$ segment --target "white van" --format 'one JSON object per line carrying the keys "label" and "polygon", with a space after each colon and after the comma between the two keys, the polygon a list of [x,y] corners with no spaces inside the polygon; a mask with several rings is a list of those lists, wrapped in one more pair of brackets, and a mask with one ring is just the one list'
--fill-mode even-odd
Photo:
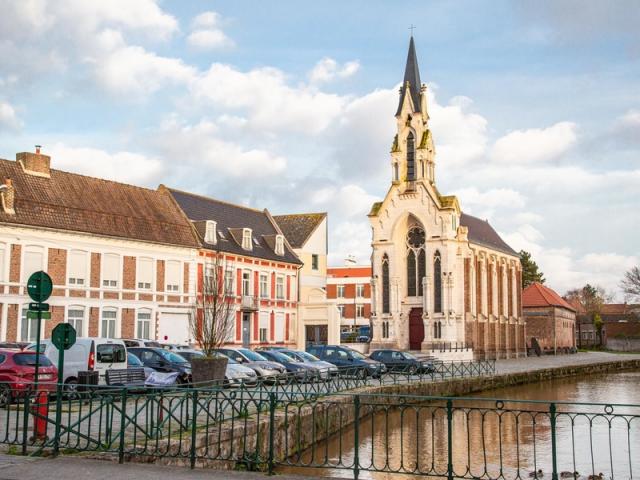
{"label": "white van", "polygon": [[[122,340],[94,337],[76,338],[76,343],[64,353],[64,380],[67,391],[74,391],[78,383],[78,371],[99,371],[99,384],[106,384],[106,371],[112,369],[127,369],[127,352],[125,344]],[[58,349],[52,343],[51,339],[41,340],[41,351],[57,368],[58,364]],[[36,351],[36,343],[28,345],[27,349]]]}

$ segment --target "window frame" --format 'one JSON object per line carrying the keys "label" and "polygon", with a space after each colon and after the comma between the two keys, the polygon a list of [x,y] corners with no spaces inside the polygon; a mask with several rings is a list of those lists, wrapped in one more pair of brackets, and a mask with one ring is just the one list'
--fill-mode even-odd
{"label": "window frame", "polygon": [[346,298],[345,295],[345,285],[343,284],[338,284],[336,287],[336,297],[339,298]]}
{"label": "window frame", "polygon": [[[20,274],[21,272],[22,283],[26,283],[30,275],[38,271],[46,270],[47,260],[47,250],[44,246],[36,245],[26,245],[22,247],[23,250],[21,256],[21,267]],[[30,253],[40,253],[42,257],[41,263],[39,269],[32,272],[27,272],[26,267],[27,261],[27,255]]]}
{"label": "window frame", "polygon": [[[101,278],[101,288],[113,289],[117,289],[121,283],[122,271],[122,255],[115,253],[103,253],[101,256],[101,270],[100,274]],[[105,274],[107,259],[115,259],[117,265],[116,268],[117,274],[115,279],[107,278],[106,279]],[[108,282],[106,286],[104,282]]]}
{"label": "window frame", "polygon": [[[90,268],[89,263],[90,255],[88,251],[76,249],[70,249],[67,254],[67,261],[66,278],[67,286],[77,288],[77,287],[86,288],[89,284],[88,280],[90,277]],[[83,276],[81,277],[76,275],[72,277],[71,275],[72,265],[72,257],[79,254],[83,256],[81,263],[82,263]],[[73,272],[77,274],[81,272]]]}
{"label": "window frame", "polygon": [[[164,282],[165,292],[173,294],[177,294],[181,291],[182,283],[182,275],[181,275],[183,267],[182,262],[178,260],[166,260],[165,263],[165,280]],[[177,264],[177,278],[174,280],[177,280],[177,283],[169,283],[170,280],[169,275],[169,265],[174,265]]]}
{"label": "window frame", "polygon": [[264,299],[269,298],[269,274],[265,272],[260,272],[259,275],[259,290],[260,298]]}
{"label": "window frame", "polygon": [[276,234],[275,245],[275,253],[278,255],[283,256],[285,252],[284,251],[284,236],[279,234],[277,236]]}
{"label": "window frame", "polygon": [[275,298],[279,300],[284,300],[285,298],[285,276],[281,274],[277,274],[279,275],[276,275],[275,284],[276,291],[275,294]]}
{"label": "window frame", "polygon": [[[84,336],[88,326],[87,318],[87,314],[88,308],[82,305],[70,305],[66,307],[65,318],[65,322],[73,326],[76,331],[78,336]],[[70,314],[71,311],[82,311],[82,318],[73,318],[73,324]],[[81,329],[77,329],[77,322],[79,319],[81,322]]]}
{"label": "window frame", "polygon": [[[136,263],[136,286],[137,290],[150,291],[154,290],[154,284],[155,272],[154,267],[156,262],[153,258],[149,257],[138,257]],[[139,276],[141,270],[141,263],[145,263],[149,262],[151,267],[150,276],[150,282],[139,281],[142,279]],[[143,283],[143,287],[139,286]],[[144,286],[148,283],[149,286]]]}
{"label": "window frame", "polygon": [[251,251],[253,247],[253,240],[252,229],[248,228],[243,228],[242,231],[242,248],[245,250]]}
{"label": "window frame", "polygon": [[[120,318],[120,310],[116,307],[112,307],[108,306],[100,309],[99,335],[100,338],[118,338],[120,333],[119,322]],[[115,335],[112,337],[105,335],[104,328],[104,323],[105,319],[104,314],[106,313],[115,313],[114,317],[108,319],[109,321],[113,320],[114,326],[113,330]]]}
{"label": "window frame", "polygon": [[[141,308],[136,310],[136,338],[146,339],[149,340],[153,339],[151,334],[152,332],[151,323],[153,319],[153,313],[152,309],[145,308]],[[142,329],[143,331],[146,329],[147,336],[141,335],[141,323],[144,324]],[[141,315],[148,315],[149,318],[140,319]]]}

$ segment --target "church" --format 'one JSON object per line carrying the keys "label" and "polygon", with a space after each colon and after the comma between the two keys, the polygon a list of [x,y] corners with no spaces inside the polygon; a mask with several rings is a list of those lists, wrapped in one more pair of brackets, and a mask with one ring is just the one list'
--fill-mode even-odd
{"label": "church", "polygon": [[518,254],[507,245],[488,222],[464,213],[456,196],[440,194],[436,185],[436,149],[429,123],[427,86],[421,83],[414,41],[411,37],[403,81],[396,113],[397,131],[390,152],[391,184],[383,201],[374,203],[368,216],[372,227],[372,332],[371,349],[392,348],[424,352],[443,359],[483,359],[512,358],[526,355],[525,325],[522,313],[522,272]]}

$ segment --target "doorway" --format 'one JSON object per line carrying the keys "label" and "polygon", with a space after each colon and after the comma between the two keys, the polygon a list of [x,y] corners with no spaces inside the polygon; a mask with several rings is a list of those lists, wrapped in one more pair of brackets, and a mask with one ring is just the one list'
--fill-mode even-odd
{"label": "doorway", "polygon": [[410,311],[409,318],[409,345],[411,350],[421,350],[421,344],[424,339],[424,326],[422,318],[422,308],[414,308]]}
{"label": "doorway", "polygon": [[247,348],[250,346],[251,334],[250,336],[251,328],[251,314],[248,312],[242,312],[242,342],[244,347]]}
{"label": "doorway", "polygon": [[328,338],[328,325],[307,325],[305,331],[306,329],[306,337],[305,341],[306,346],[313,345],[326,345]]}

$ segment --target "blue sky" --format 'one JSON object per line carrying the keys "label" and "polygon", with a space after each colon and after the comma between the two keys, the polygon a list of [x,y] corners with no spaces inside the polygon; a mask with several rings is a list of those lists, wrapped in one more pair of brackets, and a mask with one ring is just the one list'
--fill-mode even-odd
{"label": "blue sky", "polygon": [[623,271],[640,262],[637,241],[640,235],[640,33],[640,6],[634,1],[601,2],[576,0],[455,2],[377,1],[272,2],[170,1],[0,0],[0,157],[9,158],[39,142],[53,158],[53,167],[153,187],[161,183],[278,212],[329,211],[331,261],[337,265],[349,253],[365,262],[369,254],[368,206],[384,195],[389,184],[389,148],[393,135],[398,85],[402,77],[410,27],[413,23],[422,79],[430,88],[429,108],[437,153],[437,180],[440,191],[458,194],[464,210],[489,220],[516,249],[529,248],[544,270],[550,285],[561,292],[589,281],[615,292]]}

